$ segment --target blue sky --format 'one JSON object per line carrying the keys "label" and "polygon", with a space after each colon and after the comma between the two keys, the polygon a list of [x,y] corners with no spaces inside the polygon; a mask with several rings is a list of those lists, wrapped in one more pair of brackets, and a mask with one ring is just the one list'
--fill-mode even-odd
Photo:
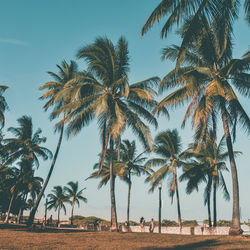
{"label": "blue sky", "polygon": [[[24,115],[29,115],[33,117],[34,128],[40,127],[47,138],[46,146],[54,152],[59,135],[53,133],[53,127],[54,123],[49,121],[48,114],[42,111],[43,102],[37,99],[43,94],[37,88],[51,79],[46,72],[50,71],[57,72],[56,64],[60,64],[62,60],[75,60],[76,53],[81,46],[91,43],[98,36],[106,36],[115,43],[121,35],[125,36],[129,43],[130,59],[130,83],[135,82],[154,76],[162,77],[173,68],[173,64],[160,61],[160,51],[164,46],[180,43],[173,31],[166,40],[160,40],[160,33],[161,23],[153,28],[145,37],[141,38],[140,31],[147,18],[159,1],[152,0],[142,1],[129,0],[125,1],[109,0],[104,1],[98,0],[56,0],[50,1],[10,0],[1,2],[0,17],[1,28],[0,39],[0,84],[6,84],[10,86],[5,95],[10,108],[6,115],[6,127],[17,126],[16,119]],[[65,185],[69,180],[78,181],[82,187],[87,187],[85,194],[88,199],[88,203],[81,206],[75,213],[84,216],[94,215],[109,219],[110,213],[109,186],[97,190],[98,180],[84,180],[91,174],[93,165],[97,162],[100,149],[100,143],[97,126],[94,121],[77,136],[69,140],[64,139],[55,170],[47,189],[46,194],[56,185]],[[140,178],[134,177],[132,189],[131,212],[131,219],[137,221],[142,215],[148,220],[153,217],[157,220],[158,192],[148,194],[149,186],[144,183],[144,176]],[[239,173],[240,193],[240,203],[242,215],[242,219],[247,220],[250,216],[249,211],[250,203],[248,191],[250,187],[249,180],[250,145],[249,138],[242,131],[238,130],[238,136],[234,148],[243,152],[242,156],[238,157],[237,164]],[[180,196],[183,219],[206,219],[206,209],[203,205],[203,187],[200,188],[200,192],[187,196],[184,191],[186,183],[180,183]],[[152,130],[153,137],[157,132],[167,129],[177,128],[183,140],[183,149],[192,139],[192,132],[189,123],[185,129],[181,130],[180,126],[183,116],[184,109],[178,109],[170,112],[170,121],[163,117],[159,118],[159,127],[157,131]],[[250,37],[249,29],[240,12],[241,17],[235,25],[234,56],[239,57],[248,50]],[[126,217],[127,195],[127,185],[117,180],[116,190],[118,219],[123,222]],[[177,219],[175,201],[171,206],[167,191],[166,180],[163,184],[163,219]],[[219,192],[218,197],[218,219],[231,219],[231,202],[225,202]],[[42,162],[36,174],[45,178],[51,162]],[[241,100],[248,114],[250,114],[249,101],[243,98]],[[226,181],[231,191],[231,178],[230,173],[226,173]],[[134,139],[133,134],[128,130],[125,135],[130,139]],[[41,205],[37,214],[41,217],[44,209]],[[84,63],[77,60],[80,69],[84,69]],[[66,217],[70,215],[69,207]]]}

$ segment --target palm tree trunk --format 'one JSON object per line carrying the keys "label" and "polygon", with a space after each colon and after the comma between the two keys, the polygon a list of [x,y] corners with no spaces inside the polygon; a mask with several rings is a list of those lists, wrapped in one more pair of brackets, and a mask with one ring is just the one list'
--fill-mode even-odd
{"label": "palm tree trunk", "polygon": [[[27,224],[29,226],[31,226],[33,223],[36,211],[37,211],[39,204],[43,195],[48,183],[53,171],[57,158],[61,144],[63,136],[64,128],[64,122],[61,127],[59,139],[57,146],[56,151],[53,158],[49,172],[47,177],[41,189],[39,195],[38,193],[37,199],[30,213],[29,218]],[[64,119],[64,116],[63,117]]]}
{"label": "palm tree trunk", "polygon": [[132,186],[131,179],[131,173],[129,170],[129,182],[128,195],[128,199],[127,214],[127,224],[129,227],[129,220],[130,206],[130,201],[131,187]]}
{"label": "palm tree trunk", "polygon": [[105,123],[103,128],[102,143],[102,149],[100,161],[99,166],[99,173],[102,170],[104,161],[105,159],[106,154],[107,150],[109,137],[109,133],[106,130],[106,123]]}
{"label": "palm tree trunk", "polygon": [[4,223],[8,223],[9,217],[9,216],[11,209],[15,194],[14,190],[9,204],[9,205],[6,217]]}
{"label": "palm tree trunk", "polygon": [[[24,208],[23,205],[21,205],[19,211],[17,219],[17,223],[20,224],[21,222],[21,220],[23,213]],[[27,194],[25,194],[23,198],[23,202],[26,203],[27,198]]]}
{"label": "palm tree trunk", "polygon": [[211,228],[212,227],[211,216],[210,199],[211,195],[210,194],[210,189],[207,194],[207,201],[208,215],[209,228]]}
{"label": "palm tree trunk", "polygon": [[60,220],[60,207],[58,207],[58,217],[57,226],[59,226]]}
{"label": "palm tree trunk", "polygon": [[115,180],[113,172],[113,155],[112,157],[113,151],[113,140],[114,139],[110,138],[110,160],[109,164],[110,170],[110,188],[111,206],[111,231],[118,231],[117,218],[116,208],[115,193]]}
{"label": "palm tree trunk", "polygon": [[71,217],[71,225],[73,225],[73,216],[74,204],[72,204]]}
{"label": "palm tree trunk", "polygon": [[178,182],[176,170],[175,168],[175,178],[176,194],[177,205],[178,217],[178,221],[179,227],[182,227],[181,215],[180,204],[179,195],[178,186]]}
{"label": "palm tree trunk", "polygon": [[120,152],[121,140],[120,135],[117,139],[117,159],[119,162],[120,158]]}
{"label": "palm tree trunk", "polygon": [[216,227],[217,225],[217,216],[216,201],[216,192],[217,190],[216,185],[216,181],[214,181],[213,186],[213,211],[214,215],[213,222],[213,226]]}
{"label": "palm tree trunk", "polygon": [[231,137],[229,130],[227,117],[226,112],[225,105],[224,102],[221,110],[223,126],[226,139],[230,163],[232,177],[233,195],[233,208],[232,221],[232,225],[230,229],[230,234],[241,234],[242,231],[240,227],[240,222],[239,201],[239,190],[238,181],[237,170],[233,152],[233,149]]}
{"label": "palm tree trunk", "polygon": [[22,211],[22,205],[19,209],[17,220],[17,223],[20,224]]}

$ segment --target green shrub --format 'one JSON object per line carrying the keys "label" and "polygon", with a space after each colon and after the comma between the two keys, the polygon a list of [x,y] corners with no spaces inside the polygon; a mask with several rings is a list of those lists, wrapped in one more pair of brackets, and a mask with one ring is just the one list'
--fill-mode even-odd
{"label": "green shrub", "polygon": [[198,224],[196,220],[186,220],[182,222],[182,226],[193,227],[198,226]]}
{"label": "green shrub", "polygon": [[73,224],[76,225],[93,224],[98,220],[99,222],[99,224],[110,226],[110,221],[105,220],[94,216],[85,217],[77,215],[75,216],[73,216]]}
{"label": "green shrub", "polygon": [[232,225],[231,221],[225,220],[221,220],[217,221],[217,226],[228,227],[230,227]]}
{"label": "green shrub", "polygon": [[[175,221],[167,220],[163,220],[161,224],[163,226],[167,226],[174,227],[178,226],[178,223]],[[157,224],[158,226],[158,221]]]}

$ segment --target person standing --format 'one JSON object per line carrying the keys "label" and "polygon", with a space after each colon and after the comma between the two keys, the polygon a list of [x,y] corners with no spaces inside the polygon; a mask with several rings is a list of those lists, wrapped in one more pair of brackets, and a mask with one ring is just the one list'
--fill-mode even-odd
{"label": "person standing", "polygon": [[141,232],[145,232],[145,221],[144,217],[141,217],[140,222]]}
{"label": "person standing", "polygon": [[155,223],[153,217],[151,220],[149,229],[150,233],[153,233],[155,227]]}

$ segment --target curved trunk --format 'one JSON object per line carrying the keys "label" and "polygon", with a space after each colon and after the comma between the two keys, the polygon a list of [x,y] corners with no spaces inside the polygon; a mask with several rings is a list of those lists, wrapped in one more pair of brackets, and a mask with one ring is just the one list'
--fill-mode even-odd
{"label": "curved trunk", "polygon": [[110,160],[109,164],[110,172],[110,189],[111,207],[111,231],[118,231],[117,218],[116,208],[115,193],[115,180],[113,172],[113,155],[112,157],[113,151],[113,140],[114,139],[110,138]]}
{"label": "curved trunk", "polygon": [[56,151],[53,158],[49,172],[47,177],[44,183],[40,192],[37,197],[37,199],[30,213],[29,218],[27,224],[29,226],[31,226],[33,223],[36,211],[37,211],[39,204],[43,195],[48,183],[53,171],[56,161],[58,155],[62,140],[63,136],[64,128],[64,124],[62,124],[60,133],[59,140],[58,142]]}
{"label": "curved trunk", "polygon": [[232,227],[230,228],[231,232],[229,233],[234,234],[239,234],[241,233],[240,222],[239,201],[239,188],[238,183],[237,170],[233,152],[233,149],[231,137],[229,130],[227,117],[226,112],[225,105],[223,102],[222,110],[221,110],[223,126],[226,139],[227,147],[229,156],[231,171],[232,176],[233,196],[233,206],[232,223]]}
{"label": "curved trunk", "polygon": [[129,170],[129,182],[128,195],[128,199],[127,214],[127,224],[129,227],[129,219],[130,205],[130,201],[131,187],[132,186],[131,179],[131,174]]}
{"label": "curved trunk", "polygon": [[74,203],[72,204],[71,217],[71,225],[73,225],[73,215],[74,207]]}
{"label": "curved trunk", "polygon": [[6,217],[4,221],[4,223],[8,223],[10,213],[11,209],[15,194],[15,192],[14,190],[9,204],[9,205]]}
{"label": "curved trunk", "polygon": [[178,185],[177,174],[175,169],[175,178],[176,194],[177,205],[178,217],[178,221],[179,227],[182,227],[181,215],[180,204],[179,196]]}
{"label": "curved trunk", "polygon": [[216,192],[217,190],[216,185],[216,181],[214,181],[213,186],[213,211],[214,215],[213,222],[213,226],[216,227],[217,225],[217,216],[216,201]]}

